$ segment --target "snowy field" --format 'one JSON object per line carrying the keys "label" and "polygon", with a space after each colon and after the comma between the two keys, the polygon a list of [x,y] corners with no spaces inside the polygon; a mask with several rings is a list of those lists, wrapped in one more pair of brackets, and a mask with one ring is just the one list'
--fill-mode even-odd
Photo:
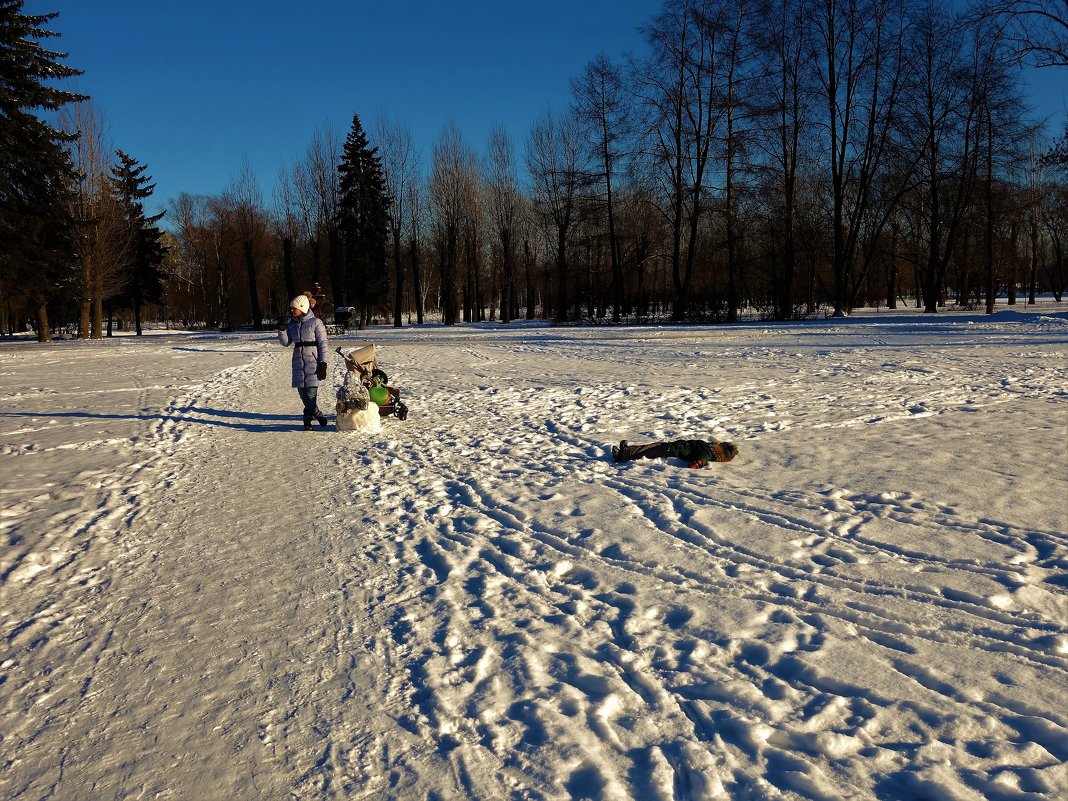
{"label": "snowy field", "polygon": [[[336,342],[381,344],[380,361],[412,410],[407,422],[388,420],[379,434],[302,431],[288,360],[272,334],[163,334],[98,342],[0,344],[0,799],[417,799],[421,801],[695,801],[708,799],[1055,800],[1068,795],[1068,311],[1049,302],[982,315],[881,312],[804,324],[625,328],[557,328],[531,324],[379,329]],[[697,471],[661,460],[613,464],[610,444],[682,437],[731,438],[742,450],[736,461]],[[319,404],[334,418],[329,389]]]}

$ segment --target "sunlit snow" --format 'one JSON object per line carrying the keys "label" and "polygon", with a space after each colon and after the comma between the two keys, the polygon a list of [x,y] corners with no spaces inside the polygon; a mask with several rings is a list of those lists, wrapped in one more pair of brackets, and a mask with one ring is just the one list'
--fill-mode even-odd
{"label": "sunlit snow", "polygon": [[[1068,456],[1068,312],[1050,300],[993,315],[870,311],[845,320],[707,327],[556,327],[533,323],[371,329],[333,344],[378,343],[380,362],[412,410],[407,421],[385,420],[381,432],[303,431],[288,359],[272,334],[161,333],[96,342],[0,344],[0,798],[646,800],[765,799],[1063,799],[1068,793]],[[698,471],[667,461],[612,462],[611,444],[685,437],[731,439],[742,449],[736,461]],[[326,390],[319,405],[333,418],[333,398]]]}

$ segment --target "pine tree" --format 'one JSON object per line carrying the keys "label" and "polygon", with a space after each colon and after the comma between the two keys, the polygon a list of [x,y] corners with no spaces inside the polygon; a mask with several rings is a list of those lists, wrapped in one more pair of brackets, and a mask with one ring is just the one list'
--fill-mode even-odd
{"label": "pine tree", "polygon": [[38,316],[38,339],[49,340],[47,304],[65,284],[65,273],[74,269],[75,225],[69,212],[68,196],[77,179],[64,145],[70,138],[34,114],[39,110],[54,111],[65,104],[86,98],[53,87],[47,81],[80,75],[80,71],[59,63],[67,54],[47,50],[36,41],[60,35],[43,27],[58,14],[23,15],[23,0],[0,0],[0,296],[7,312],[20,313],[26,306],[15,306],[12,301],[30,301]]}
{"label": "pine tree", "polygon": [[388,291],[386,253],[387,249],[389,200],[385,188],[382,165],[377,148],[371,147],[358,116],[354,115],[351,129],[344,144],[338,168],[339,184],[338,222],[343,246],[343,274],[341,282],[341,305],[353,305],[358,308],[362,322],[367,323],[373,310],[388,302]]}
{"label": "pine tree", "polygon": [[163,212],[146,217],[143,201],[151,196],[155,186],[145,174],[146,167],[119,149],[117,153],[118,163],[112,169],[112,190],[124,213],[128,240],[125,291],[120,301],[129,305],[134,311],[136,334],[142,335],[142,310],[145,303],[162,303],[166,273],[160,269],[167,251],[162,242],[162,233],[155,224],[163,217]]}

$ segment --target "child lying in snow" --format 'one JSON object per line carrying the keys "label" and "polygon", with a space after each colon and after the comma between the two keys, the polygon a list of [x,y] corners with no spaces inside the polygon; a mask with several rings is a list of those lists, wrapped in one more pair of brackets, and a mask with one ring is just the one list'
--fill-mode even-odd
{"label": "child lying in snow", "polygon": [[732,442],[726,442],[695,440],[679,440],[663,443],[655,443],[633,446],[629,445],[626,440],[621,440],[619,446],[612,446],[612,455],[617,463],[640,458],[660,458],[677,457],[685,460],[690,468],[706,467],[712,462],[729,462],[737,455],[738,449]]}

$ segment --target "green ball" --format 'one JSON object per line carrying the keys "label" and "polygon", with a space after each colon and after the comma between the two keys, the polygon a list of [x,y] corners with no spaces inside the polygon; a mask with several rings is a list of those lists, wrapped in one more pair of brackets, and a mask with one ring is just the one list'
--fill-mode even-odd
{"label": "green ball", "polygon": [[369,389],[370,400],[379,406],[386,405],[389,401],[389,393],[387,388],[383,386],[374,386]]}

